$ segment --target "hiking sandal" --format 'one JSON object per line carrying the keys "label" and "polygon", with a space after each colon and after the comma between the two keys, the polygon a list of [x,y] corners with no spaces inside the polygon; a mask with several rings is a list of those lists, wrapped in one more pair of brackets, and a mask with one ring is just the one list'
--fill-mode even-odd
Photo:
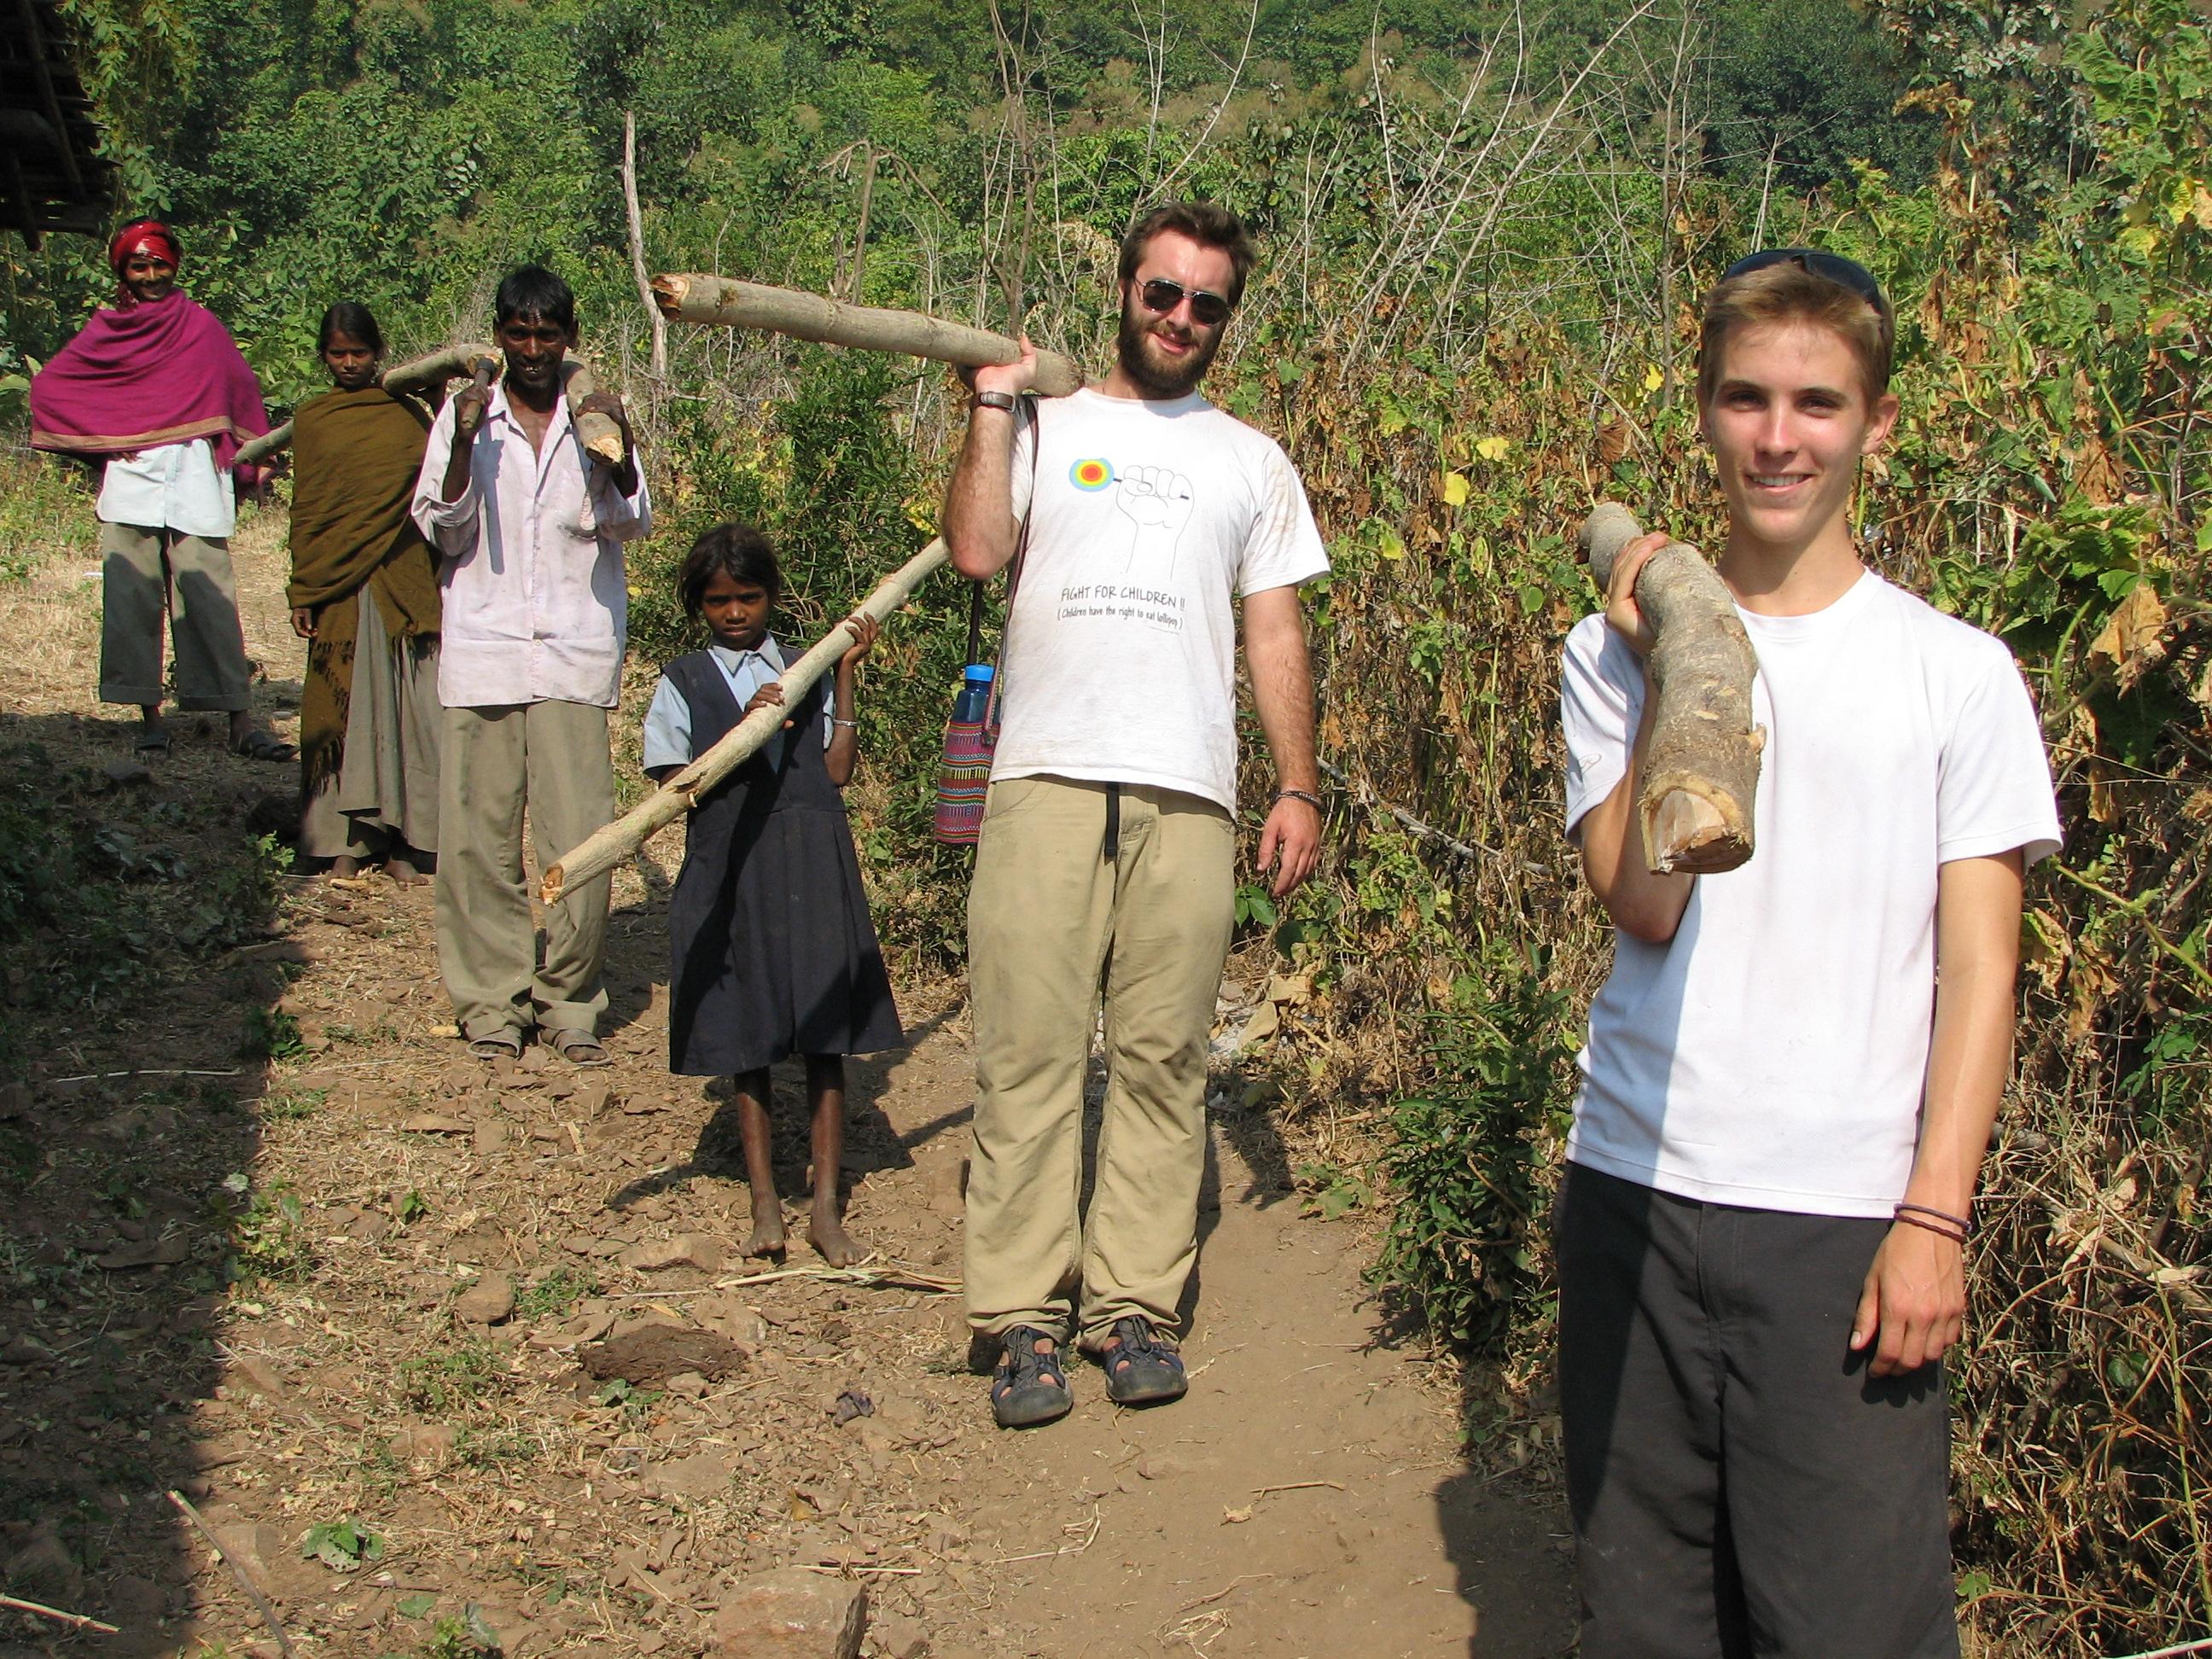
{"label": "hiking sandal", "polygon": [[1064,1417],[1072,1407],[1073,1398],[1057,1350],[1039,1352],[1036,1344],[1055,1340],[1030,1326],[1017,1326],[1002,1334],[1006,1352],[993,1378],[990,1393],[994,1419],[1000,1427],[1012,1428],[1038,1425]]}
{"label": "hiking sandal", "polygon": [[1188,1380],[1181,1357],[1174,1345],[1157,1336],[1150,1322],[1139,1315],[1116,1320],[1106,1344],[1094,1356],[1106,1373],[1108,1397],[1115,1403],[1133,1406],[1165,1403],[1181,1398],[1188,1390]]}
{"label": "hiking sandal", "polygon": [[548,1033],[544,1039],[545,1044],[574,1066],[583,1067],[604,1066],[611,1064],[611,1059],[604,1047],[592,1033],[580,1029],[564,1029]]}
{"label": "hiking sandal", "polygon": [[298,748],[265,728],[254,726],[240,738],[227,743],[231,753],[248,759],[278,763],[290,763],[298,760]]}

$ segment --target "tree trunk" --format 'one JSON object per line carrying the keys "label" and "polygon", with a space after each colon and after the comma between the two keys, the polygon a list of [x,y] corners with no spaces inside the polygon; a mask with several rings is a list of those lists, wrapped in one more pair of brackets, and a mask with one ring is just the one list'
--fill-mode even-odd
{"label": "tree trunk", "polygon": [[[388,370],[380,377],[380,385],[396,393],[416,392],[471,374],[480,360],[489,360],[496,368],[501,357],[492,348],[479,344],[449,346]],[[611,465],[619,465],[624,457],[619,428],[611,418],[600,414],[577,414],[575,405],[599,388],[591,368],[581,360],[571,356],[565,386],[574,422],[586,450]],[[234,463],[250,465],[290,447],[294,424],[289,421],[239,447]]]}
{"label": "tree trunk", "polygon": [[[1637,579],[1635,598],[1656,636],[1646,664],[1656,700],[1638,805],[1647,866],[1656,873],[1715,873],[1738,867],[1753,855],[1755,796],[1766,732],[1751,723],[1756,655],[1726,586],[1694,546],[1672,542],[1646,561]],[[1625,507],[1606,501],[1593,511],[1580,533],[1580,545],[1601,586],[1608,583],[1616,556],[1642,532]]]}
{"label": "tree trunk", "polygon": [[634,112],[624,111],[623,151],[621,175],[632,270],[650,326],[650,372],[656,384],[666,378],[666,321],[656,306],[644,252],[641,214],[635,179],[635,147]]}
{"label": "tree trunk", "polygon": [[[812,294],[699,274],[663,274],[652,282],[661,312],[677,320],[765,330],[805,340],[915,356],[970,368],[1012,363],[1020,356],[1018,344],[1002,335],[913,312],[847,305]],[[1063,354],[1039,351],[1036,392],[1049,398],[1068,395],[1084,385],[1081,367]]]}
{"label": "tree trunk", "polygon": [[[854,642],[853,631],[842,621],[784,672],[779,682],[784,691],[784,704],[756,710],[621,818],[599,829],[543,872],[539,898],[550,905],[635,854],[646,839],[686,811],[776,733],[787,713]],[[858,609],[880,623],[885,621],[948,556],[945,543],[936,539],[881,582]]]}

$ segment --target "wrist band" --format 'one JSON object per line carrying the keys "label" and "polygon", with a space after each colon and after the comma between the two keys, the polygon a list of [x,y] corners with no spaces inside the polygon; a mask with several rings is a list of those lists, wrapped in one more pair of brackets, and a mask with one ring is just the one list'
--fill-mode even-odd
{"label": "wrist band", "polygon": [[1325,816],[1326,809],[1324,802],[1315,793],[1303,790],[1289,788],[1277,790],[1271,799],[1271,804],[1287,799],[1297,799],[1309,805]]}
{"label": "wrist band", "polygon": [[856,720],[840,719],[833,716],[831,723],[834,727],[857,729],[858,723]]}
{"label": "wrist band", "polygon": [[1911,1210],[1912,1214],[1926,1214],[1941,1221],[1947,1221],[1962,1232],[1973,1232],[1973,1222],[1960,1214],[1952,1214],[1947,1210],[1932,1210],[1923,1203],[1900,1203],[1897,1210]]}
{"label": "wrist band", "polygon": [[1011,414],[1017,409],[1017,400],[1013,394],[999,391],[985,390],[974,392],[970,405],[971,410],[982,408],[994,409]]}
{"label": "wrist band", "polygon": [[1935,1234],[1962,1247],[1968,1242],[1968,1234],[1963,1230],[1957,1230],[1911,1213],[1900,1207],[1893,1215],[1893,1224],[1910,1225]]}

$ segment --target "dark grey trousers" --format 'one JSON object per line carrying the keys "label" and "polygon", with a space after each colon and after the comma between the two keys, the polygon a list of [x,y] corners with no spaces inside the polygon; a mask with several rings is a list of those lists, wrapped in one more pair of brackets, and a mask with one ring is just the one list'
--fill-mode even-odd
{"label": "dark grey trousers", "polygon": [[1685,1200],[1571,1164],[1554,1214],[1561,1296],[1559,1342],[1564,1442],[1581,1581],[1581,1659],[1732,1659],[1755,1655],[1803,1659],[1952,1659],[1959,1653],[1947,1517],[1948,1428],[1942,1367],[1934,1364],[1904,1377],[1873,1379],[1847,1346],[1853,1310],[1887,1222],[1739,1208]]}

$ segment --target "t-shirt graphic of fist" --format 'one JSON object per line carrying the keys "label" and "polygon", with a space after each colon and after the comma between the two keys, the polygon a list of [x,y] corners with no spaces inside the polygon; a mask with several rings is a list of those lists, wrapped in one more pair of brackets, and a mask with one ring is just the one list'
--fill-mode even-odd
{"label": "t-shirt graphic of fist", "polygon": [[1115,506],[1133,525],[1133,535],[1124,574],[1129,583],[1165,589],[1172,586],[1179,536],[1193,513],[1194,496],[1191,481],[1165,467],[1132,466],[1116,477]]}

